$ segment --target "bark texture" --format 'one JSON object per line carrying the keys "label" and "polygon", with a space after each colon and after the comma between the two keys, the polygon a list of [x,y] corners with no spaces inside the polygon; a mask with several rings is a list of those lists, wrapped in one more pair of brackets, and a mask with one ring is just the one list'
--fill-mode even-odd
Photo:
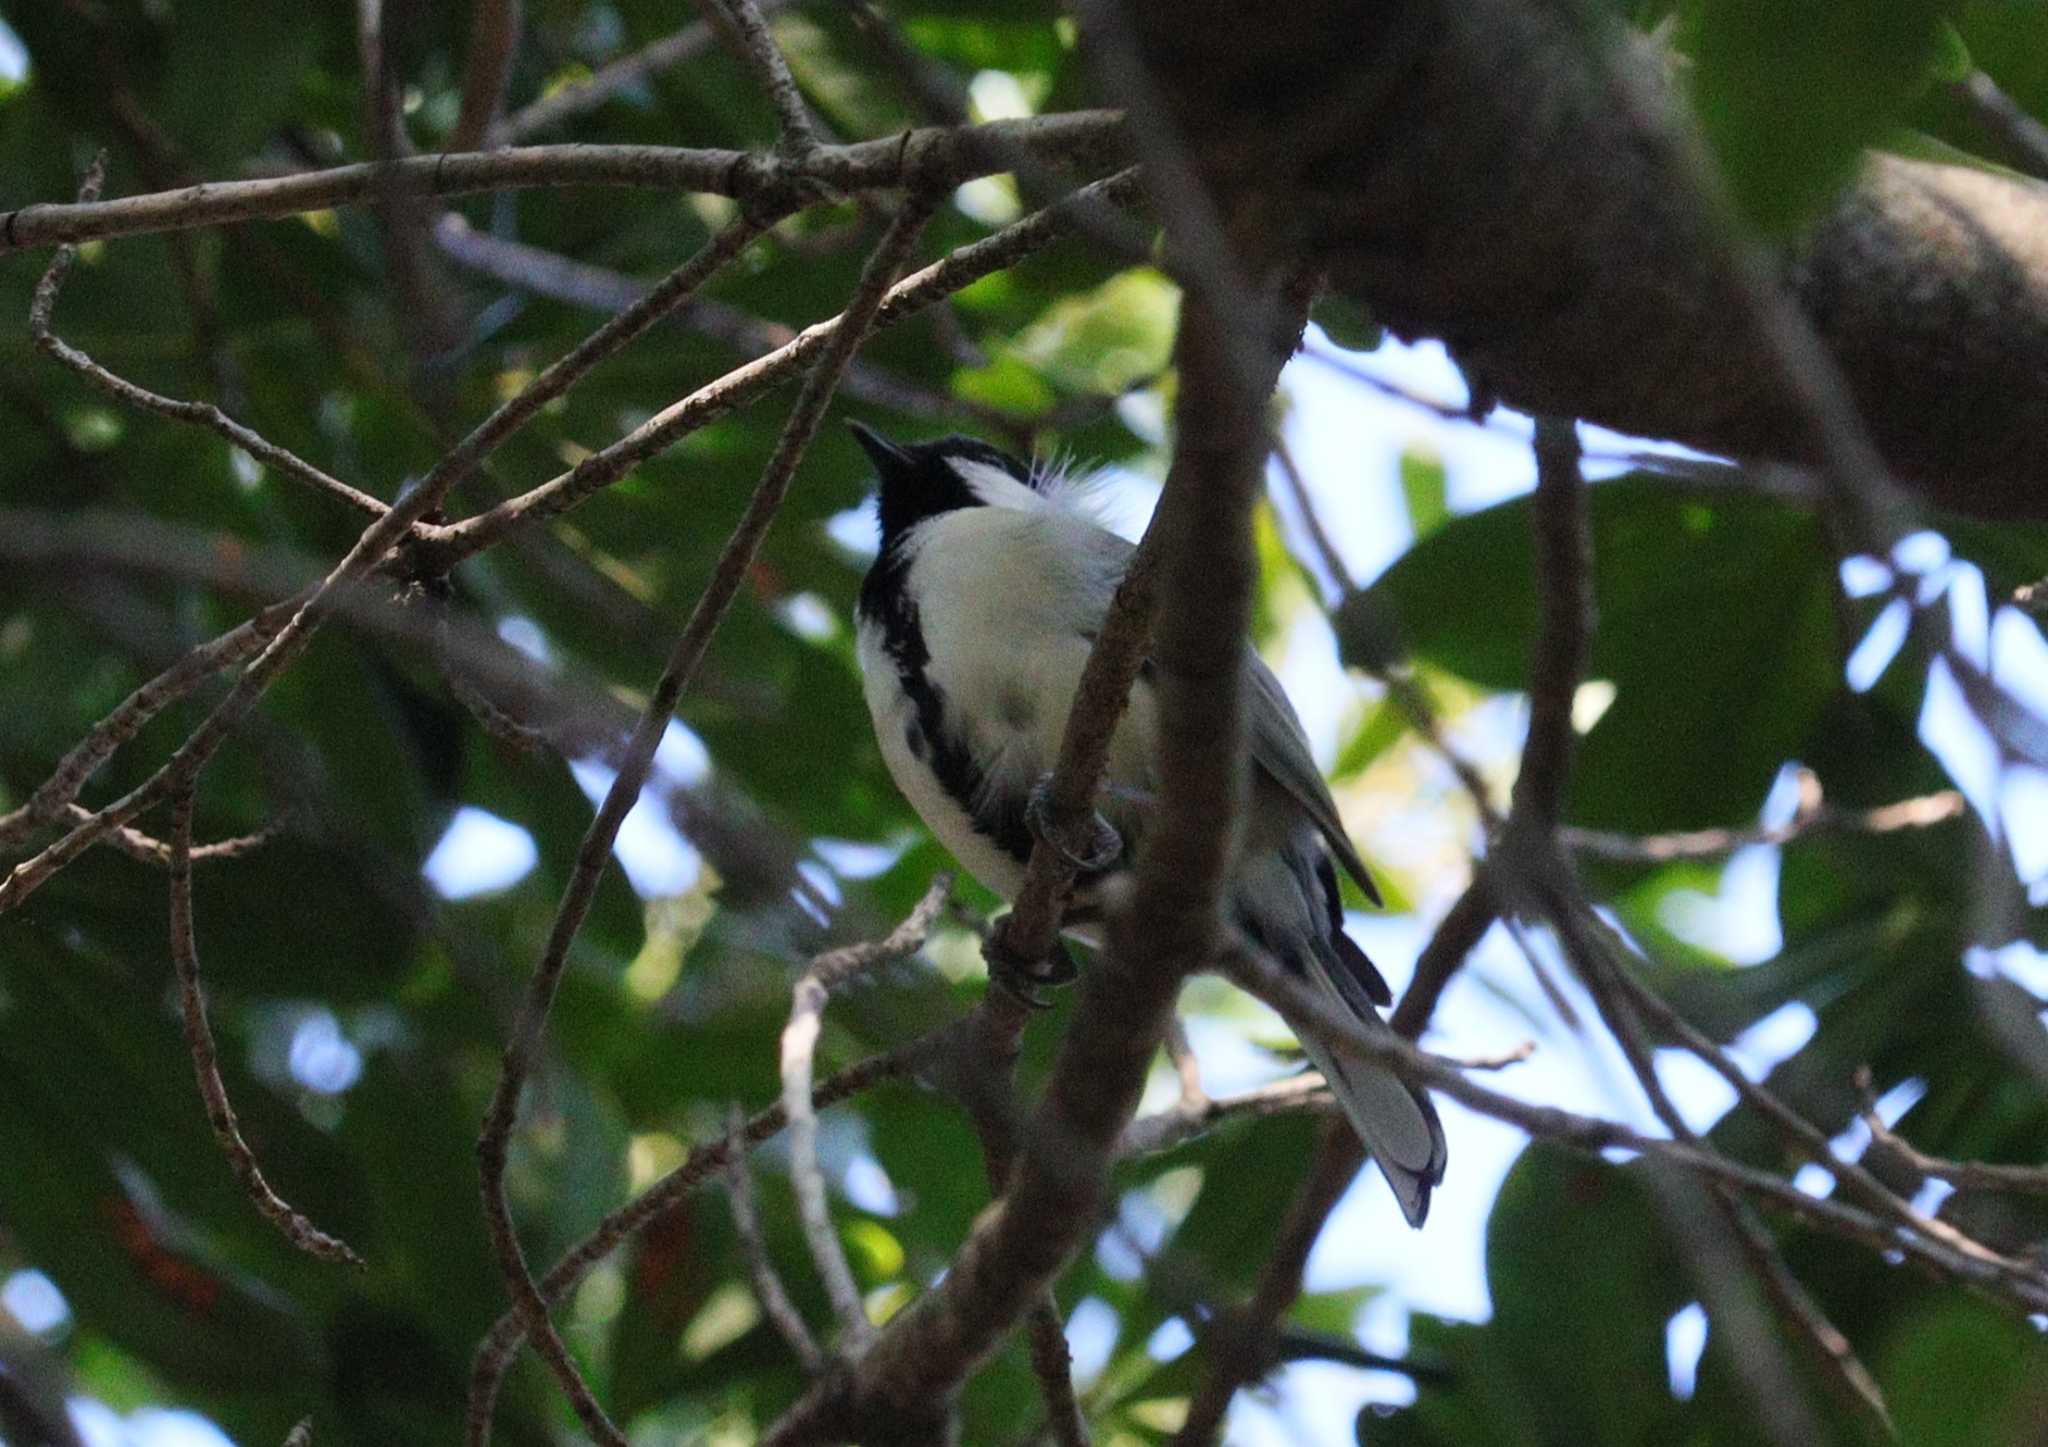
{"label": "bark texture", "polygon": [[[1400,335],[1442,337],[1481,386],[1527,411],[1574,416],[1744,457],[1808,460],[1807,429],[1748,330],[1697,190],[1619,97],[1568,4],[1530,0],[1311,0],[1249,12],[1230,0],[1182,0],[1131,7],[1145,56],[1233,227],[1264,227],[1276,246],[1318,258],[1334,286],[1363,302]],[[2048,518],[2048,293],[2048,187],[2004,174],[1876,156],[1785,256],[1785,279],[1843,368],[1878,443],[1899,475],[1931,502],[1991,518]],[[1624,62],[1663,85],[1661,58],[1637,44]]]}

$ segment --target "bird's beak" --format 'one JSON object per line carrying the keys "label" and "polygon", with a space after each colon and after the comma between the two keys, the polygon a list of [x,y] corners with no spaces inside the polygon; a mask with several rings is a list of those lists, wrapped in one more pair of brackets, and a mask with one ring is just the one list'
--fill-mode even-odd
{"label": "bird's beak", "polygon": [[912,466],[912,459],[906,450],[876,430],[858,421],[849,421],[847,426],[879,471],[887,472]]}

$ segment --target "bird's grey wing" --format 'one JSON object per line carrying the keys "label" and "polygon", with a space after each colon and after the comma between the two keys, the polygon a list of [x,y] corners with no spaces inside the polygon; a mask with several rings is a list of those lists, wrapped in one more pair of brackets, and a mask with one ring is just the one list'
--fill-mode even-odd
{"label": "bird's grey wing", "polygon": [[1299,719],[1280,684],[1268,668],[1247,649],[1250,686],[1248,701],[1250,744],[1253,761],[1296,802],[1323,839],[1340,867],[1349,875],[1376,906],[1382,899],[1346,832],[1327,787],[1313,759]]}
{"label": "bird's grey wing", "polygon": [[[1379,892],[1348,837],[1323,778],[1315,764],[1296,713],[1276,678],[1247,644],[1246,655],[1249,673],[1248,710],[1251,755],[1255,763],[1293,799],[1327,844],[1339,867],[1352,877],[1374,905],[1382,902]],[[1098,621],[1135,550],[1129,542],[1103,529],[1088,538],[1107,565],[1089,569],[1086,577],[1100,580],[1101,596],[1087,600],[1087,614]],[[1092,644],[1099,622],[1082,631]]]}

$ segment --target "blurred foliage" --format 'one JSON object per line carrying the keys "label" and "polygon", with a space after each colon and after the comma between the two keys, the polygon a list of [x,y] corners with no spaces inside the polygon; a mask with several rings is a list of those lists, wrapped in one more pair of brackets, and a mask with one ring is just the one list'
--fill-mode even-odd
{"label": "blurred foliage", "polygon": [[[48,1272],[72,1310],[50,1337],[83,1390],[120,1406],[166,1400],[205,1411],[242,1442],[276,1442],[309,1411],[322,1444],[454,1441],[470,1351],[504,1303],[476,1206],[473,1143],[510,1015],[591,810],[563,763],[488,736],[455,700],[427,648],[335,628],[272,693],[255,726],[207,772],[198,817],[205,838],[287,821],[268,848],[200,870],[196,914],[229,1086],[278,1189],[369,1258],[358,1277],[295,1256],[245,1203],[209,1138],[171,999],[161,873],[102,849],[0,923],[0,1269]],[[859,696],[850,611],[866,558],[834,521],[864,503],[861,455],[837,426],[824,431],[683,716],[713,770],[673,796],[726,850],[683,900],[643,902],[612,870],[573,955],[514,1155],[513,1194],[530,1259],[548,1261],[742,1106],[768,1102],[791,971],[824,943],[871,934],[903,911],[942,862],[885,776]],[[1876,603],[1845,600],[1821,520],[1778,495],[1637,473],[1597,487],[1594,676],[1614,688],[1573,775],[1572,823],[1635,833],[1750,824],[1788,761],[1812,768],[1832,803],[1872,807],[1944,786],[1916,732],[1923,662],[1910,654],[1866,694],[1839,682]],[[492,284],[426,249],[422,295],[400,294],[377,217],[361,210],[87,248],[59,308],[60,331],[113,369],[172,395],[208,398],[337,475],[388,498],[459,431],[595,324],[586,310]],[[1983,867],[1963,821],[1916,832],[1814,836],[1785,851],[1779,953],[1741,970],[1669,927],[1669,898],[1718,885],[1719,864],[1587,865],[1590,887],[1658,957],[1651,980],[1720,1040],[1796,1002],[1818,1026],[1770,1083],[1831,1132],[1850,1124],[1854,1068],[1926,1087],[1901,1129],[1929,1151],[2035,1161],[2048,1145],[2048,1053],[2020,986],[1963,974]],[[269,556],[306,572],[345,550],[360,519],[238,459],[213,436],[124,412],[32,354],[22,324],[0,329],[0,507],[84,517],[163,566],[13,566],[0,572],[0,808],[12,807],[123,694],[257,601],[173,562],[187,529],[218,564]],[[1369,1410],[1359,1440],[1378,1444],[1749,1443],[1761,1429],[1715,1338],[1687,1401],[1665,1385],[1665,1324],[1694,1294],[1655,1199],[1631,1169],[1537,1147],[1506,1181],[1487,1234],[1490,1323],[1414,1319],[1409,1352],[1429,1368],[1412,1407]],[[67,196],[94,148],[111,147],[110,194],[363,156],[353,7],[108,0],[8,7],[30,70],[0,93],[0,208]],[[1776,231],[1809,217],[1872,140],[1914,133],[1968,149],[1984,144],[1940,85],[1967,56],[2037,112],[2048,111],[2048,8],[2002,0],[1691,0],[1622,7],[1646,25],[1675,12],[1683,72],[1745,214]],[[843,399],[837,411],[913,436],[956,427],[1154,469],[1175,294],[1162,278],[1064,244],[875,339],[862,358],[923,400],[907,413]],[[562,687],[641,696],[782,425],[774,398],[705,429],[541,535],[496,549],[459,572],[456,609],[540,637]],[[1313,1139],[1311,1122],[1281,1118],[1225,1130],[1124,1170],[1120,1221],[1058,1288],[1117,1324],[1086,1401],[1106,1443],[1163,1441],[1202,1356],[1151,1352],[1156,1333],[1246,1289],[1272,1244]],[[646,1441],[744,1442],[803,1385],[748,1293],[722,1196],[709,1189],[591,1278],[559,1315],[601,1393]],[[2041,1340],[1984,1305],[1781,1222],[1791,1259],[1879,1376],[1908,1442],[2037,1441],[2048,1410]],[[1522,501],[1459,516],[1438,459],[1412,452],[1398,477],[1416,543],[1337,617],[1346,658],[1369,665],[1397,638],[1458,701],[1522,688],[1535,603]],[[971,1132],[954,1108],[898,1084],[827,1117],[833,1169],[872,1152],[895,1198],[839,1201],[839,1220],[878,1311],[935,1277],[988,1198]],[[500,453],[464,507],[537,482],[742,358],[674,324],[612,361]],[[632,190],[464,199],[470,226],[643,280],[661,276],[725,218],[721,204]],[[995,68],[1044,110],[1087,98],[1070,26],[1040,0],[892,4],[916,50],[965,77]],[[560,139],[735,146],[768,142],[773,119],[740,63],[716,48],[571,122]],[[785,225],[712,288],[717,301],[795,327],[835,312],[878,228],[851,206]],[[911,1038],[979,993],[971,943],[960,932],[834,1003],[820,1056],[827,1069]],[[849,137],[887,134],[919,119],[844,8],[818,3],[777,22],[825,125]],[[668,0],[529,0],[513,104],[570,84],[678,23]],[[425,149],[452,123],[469,7],[388,5],[409,133]],[[539,862],[512,888],[453,903],[427,888],[420,866],[463,804],[530,830]],[[965,1441],[1012,1442],[1039,1412],[1027,1361],[1012,1345],[965,1396]],[[1399,712],[1363,685],[1333,771],[1354,792],[1417,748]],[[1949,527],[1995,596],[2048,571],[2048,539]],[[154,721],[87,790],[94,803],[133,787],[203,715],[205,692]],[[506,1392],[501,1441],[556,1441],[570,1419],[530,1363]],[[763,1225],[778,1261],[804,1259],[790,1188],[774,1147],[758,1156]],[[1269,516],[1261,633],[1277,637],[1310,596]],[[2039,1241],[2039,1216],[1962,1192],[1941,1208],[2014,1251]],[[309,1020],[330,1020],[361,1074],[325,1090],[294,1056]],[[1342,1336],[1371,1290],[1305,1296],[1294,1324]],[[1775,1138],[1740,1110],[1715,1129],[1718,1146],[1782,1168]],[[895,861],[873,878],[834,874],[818,839],[873,845]],[[926,258],[989,232],[982,210],[945,209],[923,244]],[[1370,315],[1333,299],[1316,316],[1342,348],[1379,343]],[[41,259],[0,263],[0,317],[23,318]],[[828,922],[789,901],[789,864],[837,905]],[[1064,1005],[1032,1030],[1023,1072],[1043,1073]],[[1390,903],[1446,891],[1389,868]],[[828,1314],[806,1271],[788,1283],[813,1322]]]}

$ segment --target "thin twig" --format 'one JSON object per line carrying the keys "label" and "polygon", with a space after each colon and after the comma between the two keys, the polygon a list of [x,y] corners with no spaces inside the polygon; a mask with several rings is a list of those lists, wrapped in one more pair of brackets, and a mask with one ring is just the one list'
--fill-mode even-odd
{"label": "thin twig", "polygon": [[0,847],[7,847],[29,836],[38,828],[63,816],[92,775],[162,709],[190,694],[212,676],[258,654],[304,600],[292,599],[265,609],[228,632],[196,648],[132,692],[67,752],[48,778],[17,808],[0,817]]}
{"label": "thin twig", "polygon": [[[107,843],[130,858],[159,868],[169,868],[174,849],[171,844],[125,825],[107,835]],[[196,845],[189,850],[189,857],[193,863],[241,858],[259,850],[277,836],[278,829],[273,826],[252,833]],[[75,803],[65,807],[62,815],[76,823],[91,819],[91,812]]]}
{"label": "thin twig", "polygon": [[760,483],[723,550],[618,765],[619,771],[579,846],[572,875],[514,1024],[478,1145],[487,1226],[502,1274],[532,1341],[571,1400],[587,1430],[612,1447],[623,1447],[624,1439],[592,1395],[548,1316],[548,1305],[533,1281],[511,1215],[504,1180],[511,1132],[524,1082],[538,1059],[547,1017],[572,943],[589,909],[625,815],[637,800],[668,722],[708,650],[714,634],[739,590],[835,390],[844,365],[867,334],[881,299],[922,228],[930,206],[920,200],[907,204],[872,256],[846,309],[847,324],[837,330],[805,381]]}
{"label": "thin twig", "polygon": [[[731,1142],[722,1137],[693,1148],[679,1165],[637,1197],[607,1214],[590,1233],[566,1252],[539,1282],[540,1293],[551,1307],[563,1300],[597,1265],[651,1225],[669,1218],[702,1184],[730,1164]],[[478,1347],[472,1367],[464,1439],[471,1444],[486,1442],[502,1379],[526,1336],[526,1326],[516,1312],[508,1310],[497,1320]],[[886,1081],[908,1078],[919,1042],[866,1059],[821,1081],[813,1095],[813,1109],[824,1109]],[[748,1119],[741,1142],[750,1147],[771,1138],[787,1126],[787,1117],[779,1101]]]}
{"label": "thin twig", "polygon": [[1917,1175],[1942,1180],[1957,1188],[2025,1195],[2048,1195],[2048,1167],[1945,1159],[1925,1153],[1896,1133],[1879,1115],[1872,1093],[1872,1079],[1868,1066],[1859,1067],[1855,1082],[1864,1102],[1860,1117],[1871,1133],[1873,1146],[1892,1155]]}
{"label": "thin twig", "polygon": [[1199,1137],[1219,1125],[1238,1119],[1262,1119],[1277,1115],[1334,1110],[1334,1099],[1322,1077],[1314,1072],[1304,1072],[1235,1095],[1218,1097],[1184,1095],[1173,1106],[1132,1120],[1119,1137],[1117,1150],[1119,1157],[1134,1157],[1170,1150]]}
{"label": "thin twig", "polygon": [[314,1257],[363,1269],[367,1263],[343,1241],[323,1231],[278,1196],[267,1181],[242,1133],[219,1070],[218,1051],[207,1017],[193,917],[192,847],[194,796],[188,787],[173,796],[169,894],[170,940],[184,1033],[207,1116],[217,1143],[251,1204],[296,1248]]}
{"label": "thin twig", "polygon": [[[239,423],[211,403],[178,400],[158,394],[118,376],[57,336],[52,329],[52,315],[58,296],[77,254],[74,247],[61,247],[36,287],[29,315],[29,332],[38,349],[113,399],[157,415],[207,428],[254,458],[374,517],[386,511],[384,503],[332,476]],[[105,155],[103,151],[94,161],[79,191],[81,202],[95,201],[104,179]]]}
{"label": "thin twig", "polygon": [[[711,49],[717,42],[717,33],[710,24],[699,19],[597,70],[585,81],[567,85],[506,117],[492,138],[502,144],[517,144],[536,134],[599,107],[622,92],[639,86],[656,74],[675,67]],[[759,0],[759,9],[765,17],[789,6],[792,0]]]}
{"label": "thin twig", "polygon": [[[662,411],[624,437],[580,462],[575,468],[527,492],[447,528],[433,541],[414,545],[415,564],[421,573],[437,574],[494,543],[509,530],[551,518],[615,482],[683,436],[746,403],[793,374],[831,347],[848,321],[845,313],[807,328],[791,342],[731,372]],[[883,327],[1020,260],[1072,231],[1081,201],[1104,205],[1136,194],[1136,173],[1125,172],[1082,188],[1072,196],[905,278],[888,293],[873,325]]]}
{"label": "thin twig", "polygon": [[1388,1019],[1395,1032],[1411,1040],[1419,1038],[1428,1024],[1447,985],[1498,918],[1498,911],[1482,871],[1476,875],[1439,923],[1417,960],[1408,986]]}
{"label": "thin twig", "polygon": [[754,0],[710,0],[721,7],[732,23],[746,60],[776,111],[780,129],[776,149],[798,165],[819,148],[820,142],[809,111],[785,59]]}
{"label": "thin twig", "polygon": [[817,1121],[811,1110],[812,1064],[825,1007],[833,989],[882,964],[903,958],[921,948],[952,887],[950,875],[937,876],[910,915],[882,941],[837,949],[818,957],[793,986],[791,1011],[779,1043],[783,1106],[789,1122],[791,1178],[809,1251],[842,1329],[841,1354],[859,1355],[874,1332],[831,1219],[826,1187],[817,1157]]}
{"label": "thin twig", "polygon": [[0,914],[20,904],[46,881],[113,830],[127,824],[169,792],[191,784],[272,681],[304,651],[317,629],[355,586],[484,459],[550,401],[568,391],[604,359],[619,350],[684,301],[736,254],[754,234],[752,222],[734,222],[634,307],[607,322],[491,414],[443,456],[417,485],[362,533],[350,551],[309,594],[194,733],[148,779],[0,879]]}
{"label": "thin twig", "polygon": [[766,1243],[754,1194],[744,1139],[745,1122],[736,1105],[730,1111],[727,1135],[728,1162],[725,1173],[732,1216],[757,1301],[764,1315],[791,1350],[806,1376],[817,1374],[825,1360],[776,1271]]}
{"label": "thin twig", "polygon": [[1558,829],[1559,842],[1572,851],[1620,862],[1658,863],[1715,857],[1756,845],[1785,845],[1811,835],[1827,833],[1886,833],[1930,827],[1963,817],[1968,805],[1957,790],[1946,790],[1866,810],[1846,810],[1818,804],[1785,824],[1744,829],[1715,829],[1646,836],[1633,836],[1568,826]]}
{"label": "thin twig", "polygon": [[1071,1352],[1054,1296],[1049,1287],[1032,1306],[1026,1317],[1028,1354],[1047,1409],[1047,1425],[1058,1447],[1090,1447],[1092,1437],[1073,1386]]}
{"label": "thin twig", "polygon": [[1936,1240],[1954,1252],[1997,1265],[2007,1264],[2007,1259],[1969,1237],[1952,1224],[1917,1211],[1860,1162],[1846,1160],[1836,1153],[1827,1134],[1742,1070],[1727,1052],[1627,970],[1617,968],[1613,973],[1617,989],[1651,1027],[1664,1032],[1707,1065],[1737,1092],[1738,1098],[1758,1112],[1800,1156],[1830,1171],[1845,1193],[1853,1195],[1875,1212],[1888,1217],[1901,1229]]}

